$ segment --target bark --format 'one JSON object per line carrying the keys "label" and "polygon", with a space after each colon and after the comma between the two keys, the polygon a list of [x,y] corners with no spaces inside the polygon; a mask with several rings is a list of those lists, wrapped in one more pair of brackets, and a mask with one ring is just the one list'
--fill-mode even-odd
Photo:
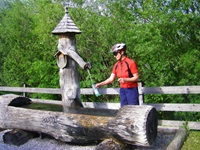
{"label": "bark", "polygon": [[175,136],[173,141],[172,141],[166,149],[167,150],[180,150],[188,134],[188,133],[187,129],[183,128],[180,128],[177,132]]}
{"label": "bark", "polygon": [[[81,144],[89,143],[98,141],[102,141],[104,139],[113,139],[120,142],[128,144],[144,146],[148,146],[152,144],[156,138],[157,132],[157,114],[155,109],[151,106],[133,106],[129,105],[122,107],[119,111],[113,110],[105,111],[105,109],[78,108],[73,108],[67,109],[69,113],[36,110],[21,108],[22,104],[18,103],[18,107],[13,106],[8,104],[13,101],[11,100],[20,101],[20,98],[15,95],[5,95],[0,97],[0,128],[11,128],[16,129],[16,128],[29,131],[35,131],[47,134],[53,137],[62,141],[67,142]],[[27,102],[23,101],[24,104],[26,104],[30,101],[27,97]],[[104,113],[107,112],[107,115]],[[104,112],[103,114],[100,112]]]}
{"label": "bark", "polygon": [[[82,60],[82,59],[77,53],[76,47],[75,44],[75,35],[73,34],[67,34],[59,37],[58,50],[60,52],[65,55],[68,55],[72,57],[66,57],[67,59],[66,63],[67,61],[66,67],[63,68],[61,67],[59,71],[60,77],[60,85],[62,97],[63,107],[63,108],[65,112],[68,106],[77,107],[83,107],[83,106],[80,100],[80,88],[78,76],[78,74],[77,65],[76,60],[83,69],[86,63]],[[61,66],[64,66],[63,63]]]}

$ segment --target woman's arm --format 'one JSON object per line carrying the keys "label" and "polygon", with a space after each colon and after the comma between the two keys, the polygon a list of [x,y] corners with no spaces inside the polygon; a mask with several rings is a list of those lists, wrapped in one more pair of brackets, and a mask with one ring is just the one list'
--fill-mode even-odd
{"label": "woman's arm", "polygon": [[114,81],[115,78],[115,74],[112,73],[109,78],[108,78],[104,81],[96,84],[96,86],[97,88],[105,85],[109,84]]}
{"label": "woman's arm", "polygon": [[139,80],[139,75],[140,74],[136,73],[132,75],[134,76],[130,78],[120,78],[117,80],[121,83],[128,82],[138,82]]}

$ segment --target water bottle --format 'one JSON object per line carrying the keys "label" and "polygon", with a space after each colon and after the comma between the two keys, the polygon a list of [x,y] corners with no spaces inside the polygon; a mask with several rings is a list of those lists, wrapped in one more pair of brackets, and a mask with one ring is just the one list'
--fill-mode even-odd
{"label": "water bottle", "polygon": [[95,85],[96,84],[92,84],[93,91],[96,96],[96,97],[100,96],[100,94],[98,90]]}

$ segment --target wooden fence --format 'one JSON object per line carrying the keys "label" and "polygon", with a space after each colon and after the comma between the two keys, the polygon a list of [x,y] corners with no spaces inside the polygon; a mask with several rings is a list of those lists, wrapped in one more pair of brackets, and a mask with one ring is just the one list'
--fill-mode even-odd
{"label": "wooden fence", "polygon": [[[144,102],[144,95],[147,94],[196,94],[200,95],[200,86],[176,86],[154,87],[142,87],[140,83],[139,89],[139,93],[140,105],[149,105],[153,106],[159,111],[166,111],[187,112],[200,112],[200,102],[199,104],[175,103],[165,103],[153,104],[148,103],[148,104]],[[0,91],[13,92],[22,92],[24,97],[26,93],[37,93],[56,94],[61,94],[60,89],[52,88],[40,88],[20,87],[4,87],[0,86]],[[168,127],[177,128],[186,124],[187,124],[190,129],[195,130],[200,130],[200,122],[198,121],[190,121],[186,122],[186,121],[164,120],[159,120],[158,124],[160,125],[158,126],[164,126]],[[119,109],[121,104],[117,103],[113,103],[87,102],[83,102],[84,107],[97,108]],[[102,95],[106,94],[107,95],[118,95],[119,93],[119,88],[100,88],[99,91]],[[62,104],[61,101],[50,100],[32,99],[30,100],[40,103]],[[92,88],[81,88],[81,94],[86,95],[91,95],[94,93],[93,92]]]}

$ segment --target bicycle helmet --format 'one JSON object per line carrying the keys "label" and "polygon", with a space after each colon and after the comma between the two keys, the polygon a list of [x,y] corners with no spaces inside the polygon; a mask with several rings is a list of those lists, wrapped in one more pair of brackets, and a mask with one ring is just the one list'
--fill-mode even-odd
{"label": "bicycle helmet", "polygon": [[112,47],[110,52],[113,52],[111,53],[116,52],[120,50],[121,50],[126,47],[126,44],[124,43],[119,43],[117,44],[116,44]]}

